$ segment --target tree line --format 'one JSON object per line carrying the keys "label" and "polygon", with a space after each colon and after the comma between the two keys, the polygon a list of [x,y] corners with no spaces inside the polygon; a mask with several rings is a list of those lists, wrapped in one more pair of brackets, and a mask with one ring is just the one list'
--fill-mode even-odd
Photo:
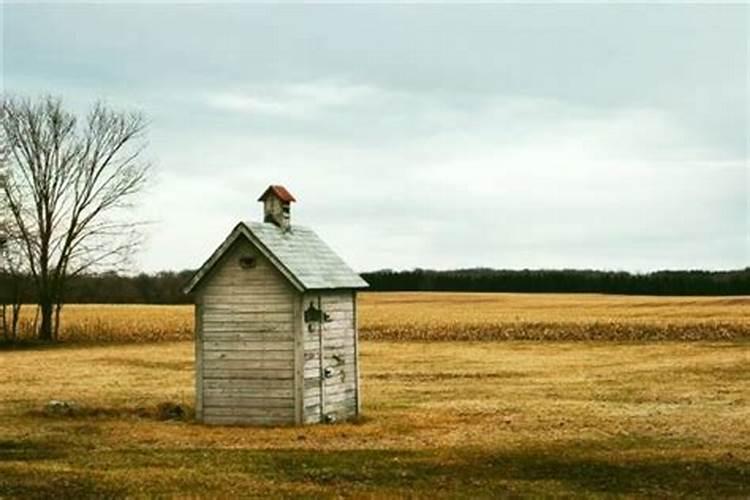
{"label": "tree line", "polygon": [[620,271],[576,270],[500,270],[483,268],[441,271],[420,269],[405,271],[383,270],[362,274],[373,290],[380,291],[458,291],[491,292],[556,293],[594,293],[648,295],[750,295],[750,267],[741,270],[723,271],[681,270],[675,271],[660,271],[648,273],[632,273]]}
{"label": "tree line", "polygon": [[[361,274],[371,287],[370,291],[433,291],[478,292],[557,293],[586,293],[660,295],[750,295],[750,268],[733,271],[661,271],[643,274],[588,270],[514,270],[472,269],[441,271],[418,269],[406,271],[381,270]],[[126,275],[110,272],[74,276],[69,279],[66,297],[68,303],[187,304],[193,300],[182,292],[194,271],[184,270],[179,272],[169,271],[148,274]],[[33,300],[33,285],[27,277],[25,300]],[[0,274],[0,289],[12,277]]]}

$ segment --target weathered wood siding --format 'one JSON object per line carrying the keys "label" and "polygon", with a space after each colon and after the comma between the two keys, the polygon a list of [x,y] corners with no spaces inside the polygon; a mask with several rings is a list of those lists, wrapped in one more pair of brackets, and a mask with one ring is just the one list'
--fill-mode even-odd
{"label": "weathered wood siding", "polygon": [[[196,416],[204,422],[211,424],[278,424],[295,422],[295,309],[298,305],[300,295],[276,269],[248,241],[238,240],[214,268],[197,292],[197,361]],[[256,257],[255,267],[247,269],[240,264],[240,257]]]}
{"label": "weathered wood siding", "polygon": [[304,353],[303,360],[303,409],[305,423],[315,423],[321,421],[321,414],[320,397],[322,385],[322,367],[320,361],[321,346],[320,342],[321,338],[319,334],[322,328],[321,323],[304,323],[304,312],[311,304],[320,308],[320,294],[307,292],[303,295],[302,306],[303,313],[302,332]]}
{"label": "weathered wood siding", "polygon": [[[311,302],[329,316],[329,320],[321,323],[313,323],[312,330],[305,325],[303,333],[304,341],[304,418],[306,422],[316,422],[325,421],[326,416],[332,416],[337,420],[344,420],[358,414],[358,372],[356,350],[356,326],[354,294],[351,290],[335,291],[308,292],[304,296],[302,309],[307,309]],[[326,368],[332,370],[332,376],[326,377],[325,372]]]}

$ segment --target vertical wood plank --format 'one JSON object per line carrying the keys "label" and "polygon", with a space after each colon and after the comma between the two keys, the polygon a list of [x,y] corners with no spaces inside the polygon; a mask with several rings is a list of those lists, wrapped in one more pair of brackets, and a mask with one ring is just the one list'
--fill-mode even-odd
{"label": "vertical wood plank", "polygon": [[203,422],[203,336],[203,307],[201,294],[196,296],[196,303],[194,309],[195,349],[195,414],[197,422]]}
{"label": "vertical wood plank", "polygon": [[352,334],[354,338],[354,353],[355,375],[355,392],[356,412],[356,416],[360,416],[361,412],[361,395],[360,372],[359,352],[358,345],[358,328],[357,305],[357,294],[356,290],[352,290],[352,306],[353,316]]}
{"label": "vertical wood plank", "polygon": [[[324,372],[325,368],[323,332],[323,322],[322,320],[317,323],[319,344],[319,357],[320,361],[319,366],[320,401],[321,422],[325,422],[326,409],[325,406],[325,376]],[[322,301],[320,293],[317,298],[317,306],[318,310],[322,311]]]}
{"label": "vertical wood plank", "polygon": [[294,365],[295,369],[294,382],[294,393],[295,423],[301,426],[304,422],[304,341],[303,318],[303,294],[297,294],[293,302],[293,310],[294,348]]}

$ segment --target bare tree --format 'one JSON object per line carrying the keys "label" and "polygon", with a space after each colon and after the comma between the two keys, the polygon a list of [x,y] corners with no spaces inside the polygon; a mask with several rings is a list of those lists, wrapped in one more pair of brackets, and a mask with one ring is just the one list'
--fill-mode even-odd
{"label": "bare tree", "polygon": [[50,97],[33,100],[6,96],[2,102],[1,130],[7,145],[7,172],[3,189],[14,229],[18,236],[35,292],[41,316],[38,333],[39,340],[56,340],[59,327],[59,314],[64,301],[66,286],[70,276],[104,267],[122,266],[139,243],[139,223],[130,219],[129,210],[134,198],[146,185],[150,165],[142,159],[145,143],[145,122],[140,114],[114,111],[101,104],[96,104],[81,124],[75,114],[64,110],[61,99]]}
{"label": "bare tree", "polygon": [[4,134],[0,134],[0,309],[0,326],[5,342],[13,342],[18,339],[20,314],[27,282],[27,275],[25,271],[25,260],[22,249],[22,242],[13,224],[8,202],[4,194],[4,189],[7,177],[7,147]]}
{"label": "bare tree", "polygon": [[[21,305],[20,294],[20,287],[14,286],[20,282],[16,280],[18,259],[14,258],[19,255],[13,252],[18,248],[15,240],[10,233],[11,229],[9,212],[5,197],[2,195],[6,177],[6,150],[4,142],[0,142],[0,316],[0,327],[5,341],[15,341],[17,336],[17,328]],[[9,319],[7,309],[10,304],[11,315]]]}
{"label": "bare tree", "polygon": [[27,275],[25,271],[25,260],[22,249],[21,241],[6,225],[5,232],[0,237],[0,326],[2,330],[4,341],[13,342],[17,340],[19,335],[19,321],[27,284]]}

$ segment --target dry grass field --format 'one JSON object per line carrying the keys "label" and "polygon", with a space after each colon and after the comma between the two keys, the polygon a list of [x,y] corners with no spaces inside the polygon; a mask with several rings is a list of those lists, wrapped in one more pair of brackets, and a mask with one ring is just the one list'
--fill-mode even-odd
{"label": "dry grass field", "polygon": [[[750,396],[749,345],[744,342],[575,343],[503,342],[470,342],[400,343],[362,342],[362,372],[365,418],[360,422],[297,428],[203,427],[189,420],[159,421],[152,410],[163,401],[192,404],[192,342],[67,347],[0,352],[0,496],[81,498],[125,495],[343,497],[389,498],[394,496],[487,498],[501,496],[670,496],[743,497],[750,495]],[[70,416],[50,416],[41,411],[49,399],[75,400],[80,408]]]}
{"label": "dry grass field", "polygon": [[381,293],[363,295],[361,302],[361,326],[364,338],[376,340],[573,340],[709,340],[750,338],[750,297],[657,297],[586,294],[506,294],[458,293]]}
{"label": "dry grass field", "polygon": [[[654,297],[583,294],[499,294],[464,293],[364,293],[359,296],[360,337],[367,340],[410,341],[479,340],[614,340],[618,341],[665,340],[729,340],[750,338],[750,297]],[[61,339],[66,342],[149,341],[174,341],[191,339],[193,328],[192,306],[68,305],[63,310]],[[29,334],[34,315],[32,307],[25,307],[23,321],[25,336]]]}
{"label": "dry grass field", "polygon": [[[0,497],[234,496],[390,498],[394,496],[489,498],[501,496],[652,497],[749,497],[750,488],[750,298],[662,298],[583,295],[452,294],[363,294],[360,301],[361,352],[364,419],[358,422],[297,428],[205,427],[192,422],[193,379],[192,308],[188,306],[71,306],[64,308],[63,343],[54,347],[29,347],[0,351]],[[44,405],[52,399],[75,401],[77,407],[68,415],[49,414]],[[161,420],[160,404],[179,403],[188,414],[176,420]]]}

